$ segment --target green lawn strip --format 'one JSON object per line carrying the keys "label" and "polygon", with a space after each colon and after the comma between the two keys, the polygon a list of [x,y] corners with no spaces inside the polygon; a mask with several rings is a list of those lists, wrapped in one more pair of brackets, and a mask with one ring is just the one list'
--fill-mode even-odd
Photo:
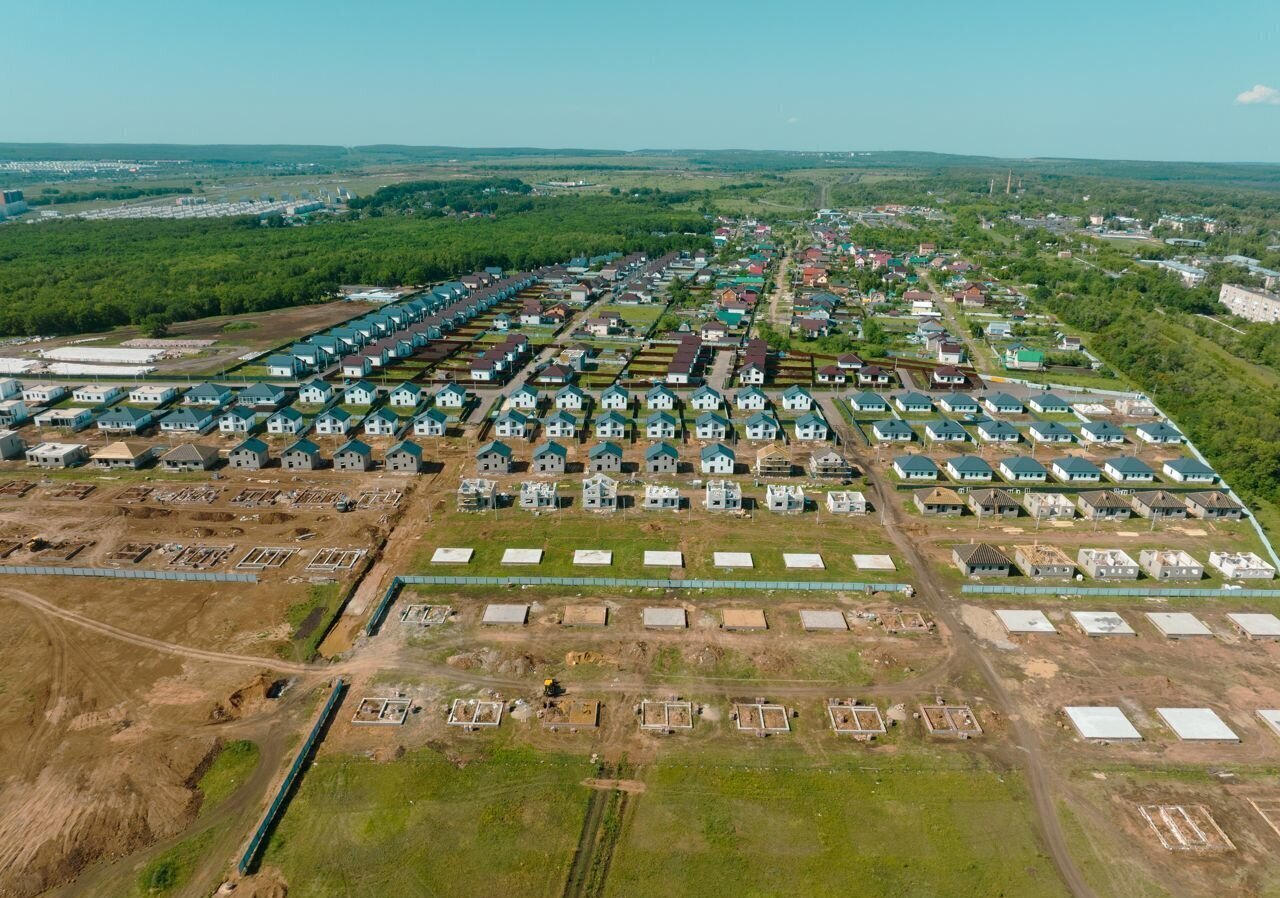
{"label": "green lawn strip", "polygon": [[249,740],[235,740],[222,745],[212,764],[197,783],[202,796],[200,814],[209,813],[234,793],[244,782],[257,766],[259,759],[259,749],[256,743]]}

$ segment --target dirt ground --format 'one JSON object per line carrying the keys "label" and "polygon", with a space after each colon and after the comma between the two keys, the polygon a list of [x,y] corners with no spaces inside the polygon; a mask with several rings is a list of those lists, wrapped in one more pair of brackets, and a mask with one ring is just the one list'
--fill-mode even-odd
{"label": "dirt ground", "polygon": [[[249,315],[215,316],[171,325],[168,339],[216,340],[217,344],[207,349],[154,363],[159,375],[191,375],[204,373],[215,374],[236,364],[240,355],[265,350],[357,317],[376,307],[376,304],[335,301],[313,305],[301,306]],[[108,347],[118,345],[128,340],[147,337],[141,326],[127,326],[99,334],[59,338],[41,342],[38,348],[47,350],[101,337],[88,345]],[[6,351],[6,355],[23,355],[20,351]],[[236,325],[230,331],[228,325]],[[255,326],[243,327],[247,323]]]}
{"label": "dirt ground", "polygon": [[[281,568],[258,572],[259,584],[205,583],[9,576],[0,581],[0,742],[0,895],[33,895],[78,874],[91,862],[118,858],[183,833],[201,807],[195,784],[222,739],[251,738],[262,747],[267,777],[272,777],[300,720],[291,719],[307,686],[328,676],[293,657],[294,626],[287,621],[290,608],[307,601],[312,586],[350,582],[361,571],[307,572],[306,565],[320,547],[359,548],[376,555],[399,510],[378,508],[341,514],[331,508],[295,508],[285,500],[258,508],[230,503],[251,482],[222,480],[219,500],[195,506],[120,500],[129,484],[97,481],[97,488],[81,501],[48,499],[65,481],[38,486],[20,496],[0,497],[0,539],[18,543],[4,562],[174,570],[175,546],[196,543],[236,546],[213,570],[230,572],[253,545],[296,549]],[[109,562],[110,554],[127,544],[154,546],[139,564]],[[87,544],[68,561],[56,563],[57,545]],[[290,681],[299,684],[280,699],[267,699],[268,689]],[[248,818],[259,813],[256,796],[241,807]],[[158,490],[182,488],[190,483],[150,482]],[[354,496],[360,484],[345,484]]]}

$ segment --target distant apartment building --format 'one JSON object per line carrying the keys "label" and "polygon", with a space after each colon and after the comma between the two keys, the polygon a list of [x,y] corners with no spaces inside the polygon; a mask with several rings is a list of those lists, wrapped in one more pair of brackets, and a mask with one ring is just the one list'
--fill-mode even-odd
{"label": "distant apartment building", "polygon": [[1219,301],[1233,314],[1250,321],[1266,323],[1280,323],[1280,295],[1266,291],[1230,284],[1223,284],[1220,289]]}

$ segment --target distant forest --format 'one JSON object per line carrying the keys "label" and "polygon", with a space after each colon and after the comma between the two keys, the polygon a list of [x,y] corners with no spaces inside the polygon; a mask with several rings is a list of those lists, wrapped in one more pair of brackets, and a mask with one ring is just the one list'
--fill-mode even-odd
{"label": "distant forest", "polygon": [[[102,330],[116,325],[170,323],[221,314],[242,314],[323,301],[343,283],[410,284],[442,280],[486,266],[525,269],[582,255],[618,251],[662,252],[669,249],[709,245],[707,220],[699,214],[672,209],[673,196],[536,198],[525,195],[518,182],[428,182],[418,185],[397,185],[369,196],[347,219],[317,219],[304,225],[260,224],[255,218],[182,221],[59,221],[0,228],[0,335],[66,334]],[[483,211],[483,217],[460,217],[443,213],[442,207]]]}

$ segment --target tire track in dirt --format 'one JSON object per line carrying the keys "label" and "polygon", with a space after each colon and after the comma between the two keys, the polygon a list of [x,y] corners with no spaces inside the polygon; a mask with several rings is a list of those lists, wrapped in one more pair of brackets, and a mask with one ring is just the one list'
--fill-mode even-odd
{"label": "tire track in dirt", "polygon": [[248,656],[204,650],[143,636],[97,620],[69,609],[62,608],[25,591],[12,588],[0,589],[0,595],[11,599],[29,608],[59,619],[67,621],[106,636],[140,647],[195,660],[238,665],[297,673],[308,673],[328,670],[327,665],[314,665],[283,661],[264,656]]}

